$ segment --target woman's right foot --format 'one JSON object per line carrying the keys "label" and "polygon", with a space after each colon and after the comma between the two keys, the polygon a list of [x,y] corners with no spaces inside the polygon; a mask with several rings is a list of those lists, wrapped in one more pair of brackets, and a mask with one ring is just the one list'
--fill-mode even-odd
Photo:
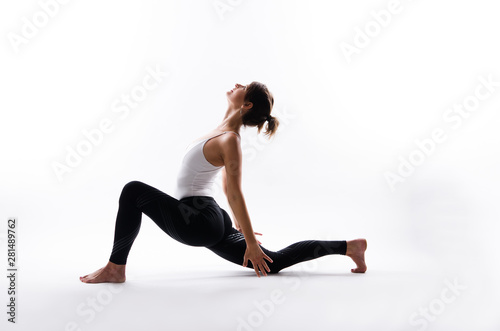
{"label": "woman's right foot", "polygon": [[106,266],[92,273],[82,277],[80,277],[80,280],[85,283],[122,283],[126,281],[125,272],[125,265],[119,265],[109,262]]}
{"label": "woman's right foot", "polygon": [[367,241],[364,239],[354,239],[356,240],[347,241],[347,246],[346,255],[352,258],[352,260],[357,264],[357,268],[351,270],[351,272],[356,273],[362,273],[366,272],[367,268],[365,261],[364,255],[367,248]]}

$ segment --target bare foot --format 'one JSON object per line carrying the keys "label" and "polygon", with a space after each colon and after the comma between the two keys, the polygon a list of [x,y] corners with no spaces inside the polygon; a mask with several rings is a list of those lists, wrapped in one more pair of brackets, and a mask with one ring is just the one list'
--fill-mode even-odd
{"label": "bare foot", "polygon": [[122,283],[126,281],[125,272],[125,265],[119,265],[109,262],[106,266],[92,273],[82,277],[80,277],[80,280],[85,283]]}
{"label": "bare foot", "polygon": [[351,272],[356,273],[362,273],[366,272],[367,268],[365,261],[364,255],[367,248],[367,241],[364,239],[354,239],[356,240],[347,241],[347,246],[346,255],[352,258],[352,260],[357,264],[357,268],[351,270]]}

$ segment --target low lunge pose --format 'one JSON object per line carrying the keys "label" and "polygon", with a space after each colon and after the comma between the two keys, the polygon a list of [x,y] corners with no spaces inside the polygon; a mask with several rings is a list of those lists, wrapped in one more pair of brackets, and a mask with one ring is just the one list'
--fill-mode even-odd
{"label": "low lunge pose", "polygon": [[[266,135],[271,137],[276,131],[280,121],[270,114],[274,103],[273,96],[263,83],[253,82],[246,86],[238,84],[231,90],[227,92],[228,107],[222,122],[216,129],[187,147],[177,179],[176,198],[164,193],[153,187],[138,181],[132,181],[125,185],[120,196],[115,228],[113,248],[107,265],[98,270],[79,279],[84,283],[125,282],[125,267],[130,249],[140,229],[142,213],[146,214],[165,232],[176,240],[187,245],[206,247],[226,260],[255,270],[257,276],[275,273],[294,264],[332,254],[348,255],[355,262],[356,268],[350,270],[355,273],[364,273],[367,269],[364,258],[367,243],[365,239],[333,241],[309,240],[298,242],[278,251],[271,251],[263,247],[255,237],[261,233],[254,232],[241,188],[242,164],[242,154],[239,133],[241,126],[257,127],[259,134],[267,120]],[[218,205],[211,194],[214,178],[222,170],[222,186],[233,216],[234,228],[227,212]]]}

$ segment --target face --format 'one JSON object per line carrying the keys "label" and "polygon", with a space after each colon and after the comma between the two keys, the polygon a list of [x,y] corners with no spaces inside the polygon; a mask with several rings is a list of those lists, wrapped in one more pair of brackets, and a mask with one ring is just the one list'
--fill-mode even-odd
{"label": "face", "polygon": [[229,103],[231,103],[237,108],[241,107],[244,103],[244,100],[246,92],[246,85],[236,84],[235,84],[234,88],[226,93],[227,97]]}

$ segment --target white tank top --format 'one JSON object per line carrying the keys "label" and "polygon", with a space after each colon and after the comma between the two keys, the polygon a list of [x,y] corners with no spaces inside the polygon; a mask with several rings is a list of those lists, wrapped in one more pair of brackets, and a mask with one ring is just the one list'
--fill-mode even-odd
{"label": "white tank top", "polygon": [[236,133],[239,136],[236,132],[226,131],[222,133],[188,145],[185,152],[177,178],[177,184],[175,193],[175,197],[179,200],[185,197],[196,196],[213,196],[212,191],[214,180],[216,176],[222,168],[224,166],[214,166],[206,159],[203,153],[203,148],[206,142],[211,139],[228,132]]}

